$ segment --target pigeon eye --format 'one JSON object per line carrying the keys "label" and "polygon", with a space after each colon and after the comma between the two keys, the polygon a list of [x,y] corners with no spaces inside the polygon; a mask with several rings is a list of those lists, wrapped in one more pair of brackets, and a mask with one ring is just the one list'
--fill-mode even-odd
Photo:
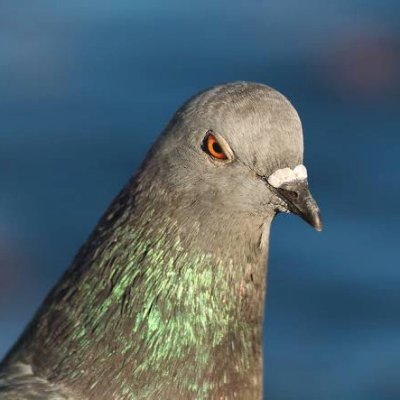
{"label": "pigeon eye", "polygon": [[225,153],[220,144],[212,132],[209,132],[206,137],[205,140],[205,147],[208,153],[213,157],[221,160],[225,160],[229,158],[227,156]]}

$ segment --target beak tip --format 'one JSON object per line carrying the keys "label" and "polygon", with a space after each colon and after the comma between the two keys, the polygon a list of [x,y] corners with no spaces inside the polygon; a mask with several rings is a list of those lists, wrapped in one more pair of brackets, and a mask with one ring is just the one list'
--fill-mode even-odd
{"label": "beak tip", "polygon": [[321,232],[323,229],[323,225],[321,216],[319,212],[313,217],[312,224],[311,224],[315,229],[316,231]]}

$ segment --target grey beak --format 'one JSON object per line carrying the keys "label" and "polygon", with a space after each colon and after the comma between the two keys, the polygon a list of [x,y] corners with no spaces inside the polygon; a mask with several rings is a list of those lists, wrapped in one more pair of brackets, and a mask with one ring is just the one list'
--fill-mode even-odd
{"label": "grey beak", "polygon": [[308,188],[308,182],[305,178],[304,180],[296,181],[285,184],[275,190],[281,199],[285,201],[290,212],[298,215],[318,231],[322,231],[323,226],[319,209]]}

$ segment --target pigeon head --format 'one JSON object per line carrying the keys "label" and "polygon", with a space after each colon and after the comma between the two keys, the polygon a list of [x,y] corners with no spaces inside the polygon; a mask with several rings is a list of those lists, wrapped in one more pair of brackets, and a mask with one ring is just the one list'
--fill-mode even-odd
{"label": "pigeon head", "polygon": [[318,208],[308,189],[306,169],[303,165],[303,139],[301,122],[295,109],[283,95],[268,86],[252,83],[238,82],[218,86],[203,92],[192,98],[177,111],[151,152],[150,159],[151,168],[157,176],[157,185],[163,186],[176,194],[182,207],[201,210],[223,221],[228,221],[235,215],[264,218],[275,215],[276,212],[291,212],[299,215],[318,230],[323,229]]}

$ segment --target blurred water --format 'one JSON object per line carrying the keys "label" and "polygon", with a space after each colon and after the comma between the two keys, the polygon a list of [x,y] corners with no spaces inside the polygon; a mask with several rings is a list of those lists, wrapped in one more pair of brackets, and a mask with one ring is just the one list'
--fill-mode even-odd
{"label": "blurred water", "polygon": [[151,143],[177,107],[194,92],[217,83],[235,80],[263,81],[285,93],[298,109],[304,124],[307,164],[311,177],[311,187],[322,208],[326,230],[318,235],[294,217],[278,216],[272,231],[266,328],[266,395],[269,400],[305,399],[396,400],[400,398],[400,270],[398,261],[399,221],[400,79],[400,2],[392,0],[379,1],[337,0],[332,2],[243,0],[212,2],[106,1],[31,2],[2,0],[0,10],[0,356],[8,349],[88,234],[102,212],[140,162]]}

